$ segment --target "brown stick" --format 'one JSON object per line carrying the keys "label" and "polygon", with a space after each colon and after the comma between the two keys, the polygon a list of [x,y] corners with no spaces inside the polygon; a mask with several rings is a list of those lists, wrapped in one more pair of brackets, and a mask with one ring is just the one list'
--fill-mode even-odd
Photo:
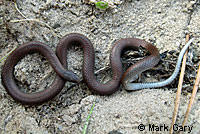
{"label": "brown stick", "polygon": [[[180,101],[180,95],[182,90],[182,86],[184,75],[186,65],[186,61],[188,50],[187,50],[184,55],[182,63],[181,71],[179,79],[178,87],[176,96],[175,105],[173,116],[170,128],[169,134],[172,134],[173,132],[173,125],[175,124],[178,111],[178,109]],[[189,34],[187,34],[186,37],[186,44],[189,40]]]}
{"label": "brown stick", "polygon": [[198,88],[200,80],[200,65],[199,63],[199,68],[197,74],[194,87],[193,88],[192,95],[190,99],[190,101],[188,105],[187,110],[185,115],[184,120],[182,124],[182,126],[184,126],[188,118],[189,112],[191,111],[192,105],[194,101]]}

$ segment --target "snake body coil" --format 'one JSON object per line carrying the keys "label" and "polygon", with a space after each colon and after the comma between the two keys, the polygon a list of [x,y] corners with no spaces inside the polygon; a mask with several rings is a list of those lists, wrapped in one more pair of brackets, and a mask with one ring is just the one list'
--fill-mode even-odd
{"label": "snake body coil", "polygon": [[184,55],[184,54],[194,39],[195,38],[191,39],[188,42],[183,48],[180,53],[178,57],[177,63],[175,69],[173,73],[168,79],[161,81],[157,82],[143,83],[132,83],[132,80],[134,76],[139,74],[143,72],[142,71],[138,71],[134,69],[131,71],[129,71],[129,75],[124,74],[123,85],[125,89],[129,91],[133,91],[147,88],[153,88],[162,87],[167,85],[171,83],[177,76],[179,72],[181,64],[182,59]]}

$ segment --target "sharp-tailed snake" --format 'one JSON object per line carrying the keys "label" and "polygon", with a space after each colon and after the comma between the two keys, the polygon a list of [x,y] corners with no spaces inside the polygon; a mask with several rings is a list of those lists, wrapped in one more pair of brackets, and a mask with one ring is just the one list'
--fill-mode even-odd
{"label": "sharp-tailed snake", "polygon": [[[95,52],[92,44],[88,38],[83,35],[77,33],[73,33],[67,35],[61,39],[57,46],[55,55],[53,50],[47,45],[40,42],[32,42],[26,43],[20,46],[11,53],[7,58],[3,67],[2,72],[2,82],[7,92],[16,100],[22,103],[31,105],[40,104],[51,99],[57,95],[63,88],[66,81],[75,82],[80,82],[79,78],[76,74],[71,71],[67,70],[67,51],[70,46],[75,44],[80,45],[83,49],[84,53],[83,68],[83,78],[85,83],[92,92],[103,95],[108,95],[114,93],[119,87],[121,81],[126,90],[137,90],[145,88],[150,88],[161,87],[166,85],[173,81],[177,75],[179,71],[182,58],[186,50],[189,46],[193,39],[188,42],[185,46],[180,53],[175,70],[171,77],[166,80],[161,82],[151,83],[131,83],[137,76],[139,74],[148,69],[153,67],[159,62],[160,58],[159,52],[156,47],[145,41],[135,38],[130,38],[122,39],[118,41],[113,45],[110,56],[111,67],[113,72],[112,79],[108,82],[106,84],[102,84],[97,81],[95,77],[94,72]],[[56,76],[54,80],[50,86],[46,89],[42,91],[33,93],[26,93],[21,91],[16,84],[14,76],[14,68],[17,63],[24,57],[28,54],[34,53],[38,52],[44,56],[49,62],[53,68],[56,72]],[[139,46],[145,48],[150,55],[139,61],[128,68],[123,75],[122,68],[121,57],[122,50],[127,49],[139,50]]]}

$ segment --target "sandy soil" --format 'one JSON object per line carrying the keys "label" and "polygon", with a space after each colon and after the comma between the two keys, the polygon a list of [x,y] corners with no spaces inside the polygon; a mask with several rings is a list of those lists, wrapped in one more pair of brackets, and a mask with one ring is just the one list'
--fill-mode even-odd
{"label": "sandy soil", "polygon": [[[113,0],[112,6],[107,11],[101,11],[92,5],[86,4],[79,0],[40,1],[36,0],[31,1],[27,0],[21,1],[17,0],[17,5],[20,11],[29,19],[38,19],[42,22],[29,21],[11,22],[14,20],[20,20],[25,19],[16,9],[13,1],[0,1],[0,57],[2,57],[14,48],[26,42],[36,40],[46,43],[54,50],[60,38],[66,34],[75,32],[83,34],[89,38],[94,45],[96,53],[95,70],[103,68],[109,64],[109,56],[110,50],[114,42],[122,38],[135,37],[146,40],[157,46],[161,53],[167,50],[173,50],[180,51],[180,48],[184,45],[186,32],[195,37],[194,45],[189,49],[194,56],[193,58],[199,59],[200,53],[200,39],[198,38],[200,33],[200,2],[188,0],[168,0],[164,1],[156,0]],[[47,103],[37,106],[28,106],[22,105],[13,100],[7,93],[0,83],[0,134],[76,134],[81,133],[91,107],[95,102],[95,105],[88,128],[88,134],[117,134],[170,133],[165,130],[155,131],[149,131],[149,125],[164,126],[162,125],[170,126],[171,121],[174,108],[174,102],[176,94],[175,89],[168,88],[154,89],[150,89],[134,92],[126,92],[122,87],[115,93],[109,96],[101,96],[92,94],[84,84],[77,85],[71,89],[67,89],[73,84],[67,82],[65,87],[57,97]],[[38,54],[33,54],[25,57],[15,68],[15,77],[20,81],[19,85],[27,92],[43,90],[51,83],[55,75],[54,71],[45,59]],[[196,97],[195,102],[186,125],[194,128],[190,133],[194,134],[200,133],[200,92]],[[79,47],[72,47],[69,56],[69,68],[82,78],[81,68],[83,57],[83,53]],[[191,93],[181,94],[181,101],[176,124],[181,125]],[[99,73],[97,79],[104,82],[108,81],[111,77],[110,72],[105,72]],[[137,128],[141,124],[145,125],[145,130],[141,131]],[[190,85],[185,84],[183,90]],[[184,133],[189,133],[187,128]],[[47,24],[53,28],[50,29]],[[0,65],[2,69],[3,62]]]}

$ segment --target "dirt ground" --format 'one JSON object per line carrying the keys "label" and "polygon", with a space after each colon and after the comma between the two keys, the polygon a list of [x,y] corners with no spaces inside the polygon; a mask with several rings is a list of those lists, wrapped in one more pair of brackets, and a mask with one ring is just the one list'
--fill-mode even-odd
{"label": "dirt ground", "polygon": [[[170,50],[175,50],[179,52],[184,44],[186,34],[188,33],[195,38],[193,45],[190,48],[190,53],[193,53],[195,59],[199,59],[200,55],[200,0],[167,0],[163,1],[157,0],[112,0],[112,6],[108,9],[104,11],[98,9],[93,5],[87,4],[80,0],[59,0],[55,1],[47,0],[42,1],[36,0],[16,0],[17,6],[23,16],[18,12],[13,1],[4,0],[0,0],[0,58],[4,56],[14,48],[28,41],[40,41],[47,44],[55,50],[57,44],[62,37],[69,33],[80,33],[88,37],[92,42],[95,48],[95,71],[99,70],[109,65],[109,60],[110,50],[114,42],[122,38],[134,37],[146,40],[154,45],[159,49],[160,53]],[[176,88],[147,89],[134,92],[128,92],[121,86],[117,92],[109,96],[101,96],[92,94],[87,87],[83,83],[75,86],[69,89],[72,83],[67,82],[65,87],[58,96],[48,102],[38,106],[33,106],[23,105],[13,100],[7,93],[1,83],[0,86],[0,134],[77,134],[81,133],[91,107],[95,103],[94,110],[91,117],[87,132],[89,134],[139,134],[154,133],[158,134],[169,133],[167,129],[163,130],[149,130],[150,125],[170,127],[172,116],[174,109],[174,103],[176,95]],[[53,80],[55,74],[48,62],[38,54],[33,54],[25,57],[15,68],[15,76],[21,86],[27,92],[44,90]],[[195,134],[200,133],[200,92],[197,95],[186,125],[192,128],[191,133],[188,128],[182,133],[190,133]],[[82,77],[81,69],[83,57],[83,53],[81,48],[76,46],[70,49],[68,59],[69,69],[73,71]],[[178,114],[176,124],[181,126],[191,94],[191,90],[181,95],[181,100]],[[111,70],[96,74],[99,81],[106,82],[110,79]],[[145,130],[139,130],[138,127],[141,123],[145,126]],[[189,85],[184,83],[183,90],[194,83],[194,79]],[[4,62],[0,62],[1,70]],[[26,21],[23,19],[32,19],[32,21]],[[178,133],[177,128],[174,133]],[[149,76],[150,79],[154,76]]]}

